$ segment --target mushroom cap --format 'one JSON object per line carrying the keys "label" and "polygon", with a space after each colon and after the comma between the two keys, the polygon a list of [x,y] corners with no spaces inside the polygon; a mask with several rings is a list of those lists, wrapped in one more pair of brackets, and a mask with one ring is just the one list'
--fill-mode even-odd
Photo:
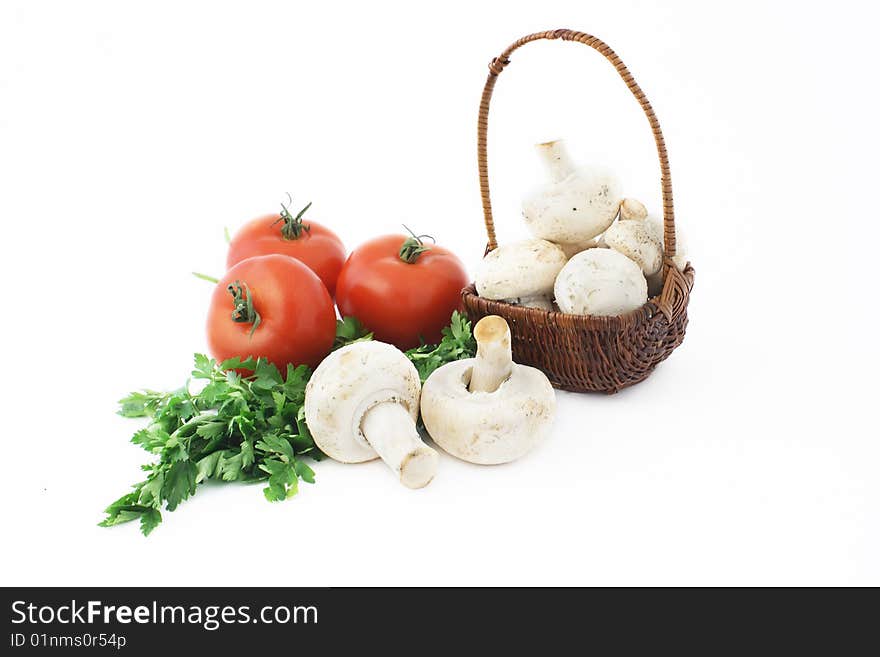
{"label": "mushroom cap", "polygon": [[306,422],[317,446],[330,457],[340,462],[355,463],[376,459],[378,455],[365,438],[361,426],[365,413],[378,404],[391,401],[399,403],[406,409],[414,422],[418,419],[420,388],[420,380],[416,368],[403,353],[391,345],[376,341],[352,343],[328,355],[315,370],[306,386],[305,403]]}
{"label": "mushroom cap", "polygon": [[573,243],[584,242],[597,236],[607,229],[617,215],[622,198],[622,188],[617,178],[608,170],[598,167],[580,167],[561,181],[548,183],[539,188],[523,201],[522,208],[524,220],[535,237],[559,243]]}
{"label": "mushroom cap", "polygon": [[566,261],[565,254],[556,244],[540,239],[532,239],[502,245],[487,254],[478,266],[475,278],[477,294],[485,298],[499,300],[523,297],[550,296],[553,290],[554,282]]}
{"label": "mushroom cap", "polygon": [[612,225],[604,234],[604,242],[611,248],[623,254],[638,264],[646,276],[656,273],[662,265],[663,250],[662,229],[659,236],[654,225],[643,220],[621,220]]}
{"label": "mushroom cap", "polygon": [[556,401],[553,389],[546,376],[535,368],[515,364],[510,377],[493,392],[470,392],[468,386],[475,359],[466,359],[447,364],[435,370],[424,384],[421,404],[422,418],[430,437],[445,451],[462,460],[478,464],[499,464],[518,459],[544,440],[548,433],[555,415]]}
{"label": "mushroom cap", "polygon": [[[676,223],[676,248],[677,254],[672,259],[673,263],[679,271],[684,271],[688,261],[687,251],[688,247],[679,223]],[[663,275],[662,265],[656,273],[647,276],[648,288],[649,297],[655,297],[661,293],[665,282]],[[654,233],[656,237],[662,245],[664,239],[663,235],[664,231],[663,220],[651,215],[645,223]]]}
{"label": "mushroom cap", "polygon": [[562,312],[572,314],[602,316],[618,316],[632,311],[647,303],[647,282],[639,266],[621,253],[612,249],[595,248],[576,254],[566,265],[560,273],[555,283],[555,299]]}
{"label": "mushroom cap", "polygon": [[[688,248],[686,239],[680,227],[680,220],[675,225],[676,247],[676,255],[672,258],[673,262],[679,271],[683,271],[687,265],[688,259]],[[654,216],[650,216],[646,223],[647,225],[659,241],[662,247],[664,240],[664,227],[662,219],[658,218]]]}

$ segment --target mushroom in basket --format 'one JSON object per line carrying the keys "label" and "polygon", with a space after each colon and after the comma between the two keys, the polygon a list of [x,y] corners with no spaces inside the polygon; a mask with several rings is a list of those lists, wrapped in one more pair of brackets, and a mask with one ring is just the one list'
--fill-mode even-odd
{"label": "mushroom in basket", "polygon": [[550,180],[524,200],[522,210],[525,221],[534,236],[559,244],[565,244],[568,252],[574,251],[577,247],[572,245],[584,244],[603,233],[612,223],[617,216],[622,197],[621,185],[613,174],[599,167],[574,167],[562,140],[539,143],[536,148],[546,167]]}
{"label": "mushroom in basket", "polygon": [[624,255],[610,248],[593,248],[575,255],[565,266],[557,278],[554,286],[556,302],[563,313],[599,316],[616,316],[628,313],[644,305],[647,300],[647,281],[639,266]]}
{"label": "mushroom in basket", "polygon": [[475,278],[476,291],[481,297],[549,311],[553,309],[552,305],[554,281],[566,262],[566,255],[560,247],[543,239],[532,239],[500,246],[487,254],[480,263]]}
{"label": "mushroom in basket", "polygon": [[[603,244],[633,260],[642,270],[647,280],[649,298],[659,294],[663,287],[662,262],[664,251],[664,229],[662,221],[654,216],[649,216],[645,206],[635,199],[627,198],[621,203],[619,220],[610,227],[602,237]],[[671,259],[679,271],[683,271],[687,263],[686,247],[680,228],[676,225],[676,240],[677,254]]]}

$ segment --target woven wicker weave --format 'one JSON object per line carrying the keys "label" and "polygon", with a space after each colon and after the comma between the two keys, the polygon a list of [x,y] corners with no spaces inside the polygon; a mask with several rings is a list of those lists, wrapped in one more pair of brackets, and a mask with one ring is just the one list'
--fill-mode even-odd
{"label": "woven wicker weave", "polygon": [[641,381],[683,341],[688,320],[686,312],[695,272],[690,264],[680,273],[671,260],[676,252],[672,186],[667,153],[660,125],[648,100],[620,58],[601,40],[585,33],[561,29],[532,34],[517,40],[489,63],[489,73],[481,99],[478,124],[478,165],[485,225],[488,238],[486,253],[497,247],[489,190],[486,148],[489,104],[498,77],[508,64],[510,55],[524,44],[543,39],[574,41],[591,47],[604,56],[615,68],[644,111],[652,129],[660,162],[664,229],[663,289],[660,295],[651,299],[641,308],[620,317],[599,317],[572,315],[522,307],[478,297],[472,284],[462,292],[465,310],[472,321],[491,314],[503,316],[511,326],[514,359],[518,362],[536,367],[544,371],[555,387],[576,392],[595,391],[614,392]]}

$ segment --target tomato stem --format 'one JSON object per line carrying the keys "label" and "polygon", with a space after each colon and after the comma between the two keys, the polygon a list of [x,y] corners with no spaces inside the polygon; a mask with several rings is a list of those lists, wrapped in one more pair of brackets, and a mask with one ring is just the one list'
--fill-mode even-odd
{"label": "tomato stem", "polygon": [[253,303],[252,295],[247,284],[241,281],[237,280],[227,286],[227,291],[232,295],[234,307],[231,317],[234,322],[239,323],[251,323],[252,327],[249,333],[249,339],[261,323],[261,316],[255,309]]}
{"label": "tomato stem", "polygon": [[407,238],[403,243],[399,251],[399,255],[400,259],[409,264],[414,264],[422,253],[430,250],[431,246],[424,243],[423,239],[427,238],[433,242],[437,242],[431,235],[417,235],[408,227],[404,223],[403,227],[409,232],[411,237]]}
{"label": "tomato stem", "polygon": [[292,197],[288,192],[288,204],[281,203],[282,210],[278,219],[272,223],[273,226],[279,222],[283,222],[281,229],[282,237],[287,240],[294,240],[299,238],[303,232],[310,233],[310,225],[303,223],[302,218],[305,213],[311,206],[313,202],[310,202],[295,215],[292,215],[289,208],[292,203]]}

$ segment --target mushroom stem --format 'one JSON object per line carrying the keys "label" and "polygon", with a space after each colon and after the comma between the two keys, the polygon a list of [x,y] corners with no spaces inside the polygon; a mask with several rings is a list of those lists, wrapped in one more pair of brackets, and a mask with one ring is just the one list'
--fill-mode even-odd
{"label": "mushroom stem", "polygon": [[469,387],[470,392],[494,392],[506,380],[510,377],[513,365],[511,347],[511,336],[508,324],[502,317],[491,315],[481,319],[474,327],[474,336],[477,342],[477,351],[473,366]]}
{"label": "mushroom stem", "polygon": [[648,214],[646,207],[642,203],[635,199],[629,198],[625,198],[621,203],[619,210],[619,216],[621,220],[643,220],[647,218]]}
{"label": "mushroom stem", "polygon": [[538,144],[535,147],[538,153],[545,165],[550,178],[554,182],[558,182],[563,180],[576,170],[574,164],[571,160],[566,147],[562,140],[554,140]]}
{"label": "mushroom stem", "polygon": [[412,417],[402,404],[395,402],[384,402],[375,406],[364,415],[361,426],[365,438],[386,464],[399,475],[401,483],[410,488],[420,488],[428,484],[434,476],[438,459],[437,453],[421,441]]}

